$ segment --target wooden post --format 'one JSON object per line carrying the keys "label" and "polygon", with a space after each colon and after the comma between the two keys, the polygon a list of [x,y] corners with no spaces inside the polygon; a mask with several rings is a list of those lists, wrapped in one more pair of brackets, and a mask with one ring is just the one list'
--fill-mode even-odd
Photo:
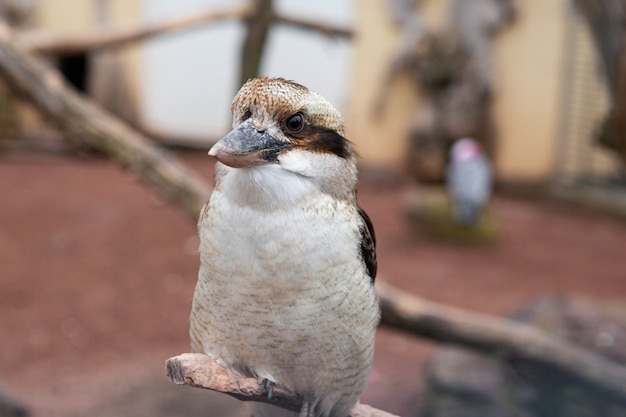
{"label": "wooden post", "polygon": [[243,19],[247,27],[245,38],[241,50],[241,64],[239,82],[238,88],[245,83],[248,79],[256,77],[259,73],[260,66],[267,35],[273,19],[273,4],[272,0],[251,0],[253,4],[252,12]]}

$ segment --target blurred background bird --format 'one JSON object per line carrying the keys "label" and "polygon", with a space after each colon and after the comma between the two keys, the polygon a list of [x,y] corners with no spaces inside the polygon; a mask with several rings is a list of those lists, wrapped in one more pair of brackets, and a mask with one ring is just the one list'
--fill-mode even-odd
{"label": "blurred background bird", "polygon": [[478,221],[490,197],[492,189],[492,171],[490,162],[479,143],[471,138],[462,138],[451,145],[449,164],[447,168],[447,190],[451,200],[453,220],[458,224],[464,226],[474,226]]}
{"label": "blurred background bird", "polygon": [[[201,263],[192,308],[190,333],[193,351],[207,354],[243,374],[261,379],[270,396],[276,384],[301,395],[304,401],[300,416],[347,417],[365,387],[373,358],[375,329],[379,319],[379,310],[373,284],[376,272],[375,241],[371,221],[356,202],[357,171],[355,155],[344,136],[342,116],[327,100],[301,85],[283,79],[262,77],[248,81],[232,101],[233,129],[208,152],[217,158],[214,190],[200,217],[199,226]],[[295,414],[266,404],[252,403],[254,417],[291,416]]]}

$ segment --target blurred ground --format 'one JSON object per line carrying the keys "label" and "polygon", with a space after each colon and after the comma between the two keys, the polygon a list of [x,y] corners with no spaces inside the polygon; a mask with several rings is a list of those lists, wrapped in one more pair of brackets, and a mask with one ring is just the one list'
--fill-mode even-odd
{"label": "blurred ground", "polygon": [[[223,396],[172,385],[164,377],[163,362],[168,357],[188,351],[187,321],[198,265],[196,227],[180,210],[166,203],[115,165],[99,158],[75,159],[30,155],[0,156],[0,379],[9,392],[29,406],[35,416],[214,416],[246,415],[238,403]],[[494,314],[507,314],[543,294],[570,293],[621,301],[626,300],[626,223],[589,210],[551,201],[533,201],[496,197],[493,205],[503,233],[497,244],[472,248],[432,242],[410,233],[404,215],[405,202],[416,190],[409,184],[393,186],[362,182],[358,199],[374,221],[378,238],[379,278],[432,300]],[[421,366],[437,346],[381,327],[379,331],[374,368],[363,402],[404,416],[415,416],[419,400]],[[184,155],[185,160],[210,181],[213,162],[203,153]]]}

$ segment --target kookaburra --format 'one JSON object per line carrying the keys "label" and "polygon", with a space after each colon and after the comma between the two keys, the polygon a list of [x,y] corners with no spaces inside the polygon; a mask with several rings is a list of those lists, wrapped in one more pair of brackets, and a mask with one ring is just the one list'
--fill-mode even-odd
{"label": "kookaburra", "polygon": [[462,138],[454,143],[450,149],[450,160],[447,171],[447,187],[451,199],[453,219],[459,224],[465,226],[472,226],[478,221],[484,207],[490,198],[492,187],[492,179],[491,166],[488,158],[477,141],[471,138]]}
{"label": "kookaburra", "polygon": [[[279,78],[250,79],[241,89],[232,102],[233,130],[212,147],[208,154],[217,157],[214,190],[199,219],[200,251],[201,264],[193,301],[190,334],[193,351],[210,355],[226,366],[262,380],[270,395],[275,384],[301,395],[305,401],[300,416],[347,417],[365,388],[373,357],[375,329],[379,320],[379,309],[373,283],[376,273],[375,240],[371,222],[356,200],[357,172],[355,155],[344,135],[342,116],[331,104],[318,94],[299,84]],[[252,412],[255,417],[295,415],[279,408],[254,402]]]}

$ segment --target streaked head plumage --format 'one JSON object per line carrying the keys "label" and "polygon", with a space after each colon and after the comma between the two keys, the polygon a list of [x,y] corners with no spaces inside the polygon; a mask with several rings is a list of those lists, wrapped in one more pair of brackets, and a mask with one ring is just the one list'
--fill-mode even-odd
{"label": "streaked head plumage", "polygon": [[240,168],[279,162],[279,157],[293,151],[303,151],[340,157],[344,159],[353,159],[353,153],[349,142],[344,136],[343,118],[337,109],[320,95],[297,83],[280,78],[261,77],[250,80],[242,87],[233,100],[231,108],[233,115],[233,130],[221,140],[211,149],[210,154],[217,157],[221,162],[235,168]]}
{"label": "streaked head plumage", "polygon": [[251,115],[268,116],[276,120],[284,121],[290,116],[298,112],[302,113],[308,123],[318,127],[334,131],[343,136],[344,134],[343,118],[337,109],[319,94],[298,83],[281,78],[258,77],[250,80],[243,85],[233,100],[231,108],[233,115],[233,128]]}
{"label": "streaked head plumage", "polygon": [[[241,184],[263,192],[269,196],[266,200],[282,200],[271,189],[276,188],[280,194],[289,189],[290,198],[302,195],[300,185],[315,188],[340,199],[354,199],[357,181],[356,156],[344,134],[343,120],[339,111],[320,95],[297,83],[280,78],[261,77],[250,80],[243,86],[232,101],[233,129],[210,149],[209,154],[216,157],[219,161],[216,179],[221,178],[228,172]],[[291,183],[290,188],[284,185]]]}

